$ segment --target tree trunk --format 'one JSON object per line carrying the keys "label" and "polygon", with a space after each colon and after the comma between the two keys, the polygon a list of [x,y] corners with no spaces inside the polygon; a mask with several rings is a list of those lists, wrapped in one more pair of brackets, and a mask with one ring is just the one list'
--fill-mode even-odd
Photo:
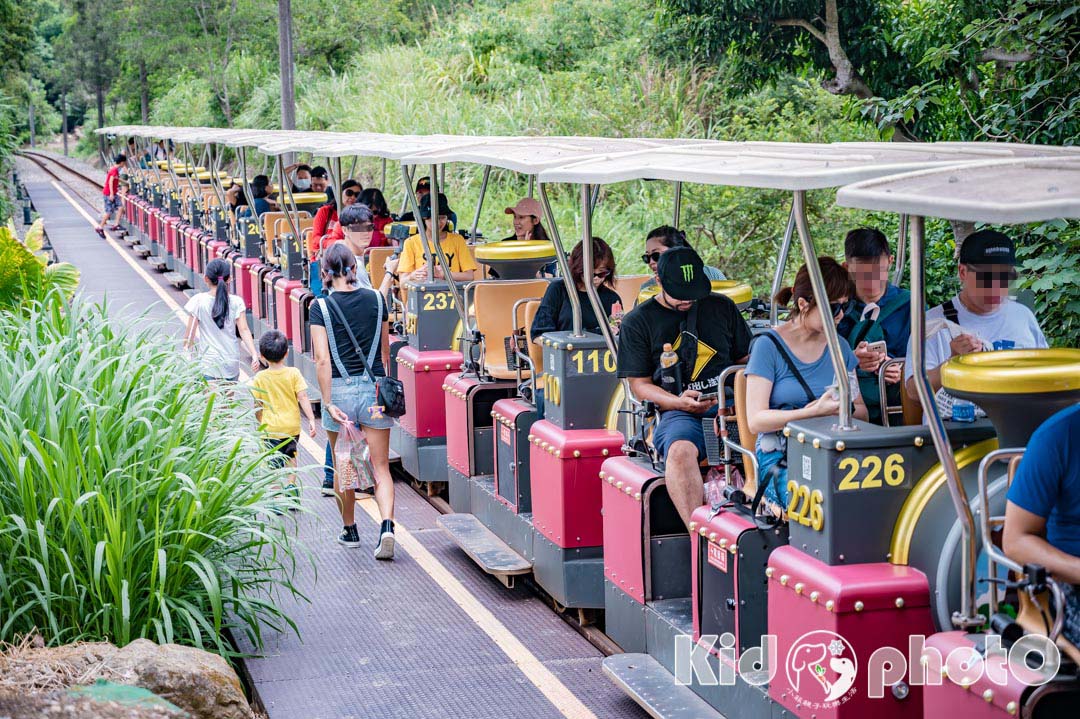
{"label": "tree trunk", "polygon": [[69,155],[68,140],[68,117],[66,91],[61,94],[61,103],[62,121],[61,125],[63,145],[63,153],[65,157]]}
{"label": "tree trunk", "polygon": [[291,130],[296,128],[295,115],[294,68],[291,7],[291,0],[278,0],[279,16],[279,62],[281,82],[281,123],[282,129]]}
{"label": "tree trunk", "polygon": [[[104,87],[99,83],[95,89],[96,99],[97,121],[97,128],[105,127],[105,98]],[[107,165],[106,154],[105,135],[98,134],[99,154],[102,159]]]}
{"label": "tree trunk", "polygon": [[149,124],[149,100],[148,77],[145,61],[140,61],[139,71],[141,120],[144,125]]}
{"label": "tree trunk", "polygon": [[30,140],[30,147],[34,148],[36,143],[35,122],[35,115],[33,97],[31,96],[28,104]]}

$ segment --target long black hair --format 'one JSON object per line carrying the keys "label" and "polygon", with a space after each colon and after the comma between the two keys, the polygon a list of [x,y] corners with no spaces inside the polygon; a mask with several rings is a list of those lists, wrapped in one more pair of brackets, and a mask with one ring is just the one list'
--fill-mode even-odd
{"label": "long black hair", "polygon": [[685,247],[692,247],[687,240],[685,232],[669,225],[664,225],[653,229],[647,235],[646,240],[653,239],[658,239],[666,248]]}
{"label": "long black hair", "polygon": [[357,285],[356,270],[356,259],[353,253],[344,243],[339,242],[333,244],[324,254],[320,263],[320,274],[324,287],[330,288],[334,277],[344,277],[350,285]]}
{"label": "long black hair", "polygon": [[214,293],[214,303],[212,309],[212,317],[217,327],[223,330],[229,315],[229,294],[228,281],[231,275],[231,264],[223,258],[215,258],[207,264],[205,275],[208,283],[215,286]]}
{"label": "long black hair", "polygon": [[371,187],[363,190],[358,199],[358,201],[368,206],[375,217],[390,217],[391,215],[384,196],[378,188]]}

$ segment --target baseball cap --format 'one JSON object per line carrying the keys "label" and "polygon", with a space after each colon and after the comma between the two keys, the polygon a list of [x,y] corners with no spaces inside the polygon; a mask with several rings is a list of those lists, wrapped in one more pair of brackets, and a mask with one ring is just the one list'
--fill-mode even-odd
{"label": "baseball cap", "polygon": [[1004,265],[1015,266],[1016,260],[1014,243],[1008,236],[996,230],[984,229],[971,234],[963,241],[959,256],[959,263],[966,265]]}
{"label": "baseball cap", "polygon": [[711,293],[711,282],[705,274],[703,261],[694,249],[687,247],[676,247],[668,250],[660,256],[657,266],[657,275],[663,292],[674,299],[682,301],[694,301],[702,299]]}
{"label": "baseball cap", "polygon": [[[420,199],[419,205],[420,217],[426,219],[431,218],[431,196],[430,193]],[[449,216],[452,212],[449,206],[447,198],[443,193],[439,193],[438,198],[438,215]]]}
{"label": "baseball cap", "polygon": [[343,209],[339,215],[339,221],[342,227],[347,229],[357,225],[370,224],[373,220],[372,212],[369,207],[358,202]]}
{"label": "baseball cap", "polygon": [[533,216],[539,219],[543,216],[541,206],[539,202],[532,198],[523,198],[514,206],[505,208],[505,214],[514,214],[526,216]]}

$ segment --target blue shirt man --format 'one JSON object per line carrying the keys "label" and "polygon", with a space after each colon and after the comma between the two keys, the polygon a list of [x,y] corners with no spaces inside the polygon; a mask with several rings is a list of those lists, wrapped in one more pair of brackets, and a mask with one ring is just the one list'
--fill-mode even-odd
{"label": "blue shirt man", "polygon": [[1065,636],[1075,644],[1080,644],[1080,590],[1075,585],[1080,584],[1080,403],[1055,414],[1038,428],[1032,436],[1007,495],[1006,518],[1003,541],[1004,550],[1009,557],[1022,564],[1039,564],[1047,568],[1053,578],[1063,583],[1066,596]]}

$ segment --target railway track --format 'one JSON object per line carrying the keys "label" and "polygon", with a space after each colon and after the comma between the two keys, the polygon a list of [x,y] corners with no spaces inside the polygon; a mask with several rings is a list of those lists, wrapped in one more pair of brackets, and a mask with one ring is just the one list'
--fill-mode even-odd
{"label": "railway track", "polygon": [[[561,606],[530,578],[523,581],[529,590],[546,602],[556,614],[607,657],[621,650],[602,630],[598,624],[598,619],[603,614],[594,610],[571,610]],[[99,181],[51,156],[38,152],[22,150],[19,154],[35,164],[51,177],[70,188],[82,199],[92,205],[97,205],[99,196],[96,191]],[[452,513],[452,509],[444,497],[430,484],[418,482],[400,467],[400,462],[392,465],[393,475],[404,482],[442,514]],[[95,188],[94,192],[75,186],[55,171],[50,166],[79,179],[81,184],[86,183]]]}

